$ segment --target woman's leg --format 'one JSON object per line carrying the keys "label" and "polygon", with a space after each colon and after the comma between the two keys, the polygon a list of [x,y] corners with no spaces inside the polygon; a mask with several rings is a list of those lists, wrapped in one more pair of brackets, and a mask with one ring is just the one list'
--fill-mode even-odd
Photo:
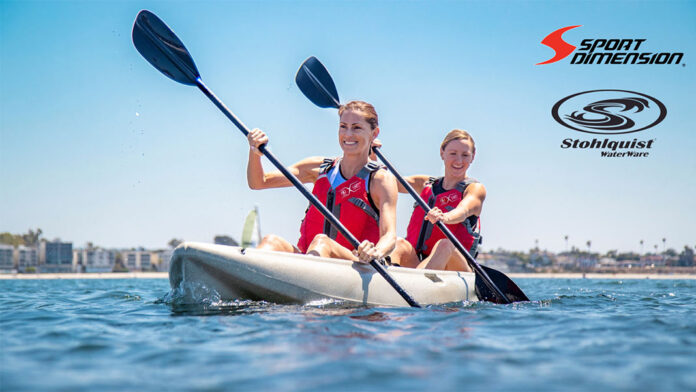
{"label": "woman's leg", "polygon": [[471,269],[465,259],[448,239],[441,239],[434,245],[433,250],[430,255],[423,260],[416,268],[423,269],[447,270],[471,272]]}
{"label": "woman's leg", "polygon": [[298,249],[289,242],[281,237],[273,234],[269,234],[262,239],[256,248],[267,250],[284,252],[291,253],[300,253]]}
{"label": "woman's leg", "polygon": [[321,257],[344,259],[354,261],[358,261],[357,257],[353,255],[351,251],[344,247],[334,240],[324,234],[319,234],[314,237],[307,250],[306,254]]}
{"label": "woman's leg", "polygon": [[411,243],[404,239],[399,237],[396,242],[396,246],[394,250],[389,256],[390,256],[392,264],[396,264],[406,268],[416,268],[420,262],[416,252]]}

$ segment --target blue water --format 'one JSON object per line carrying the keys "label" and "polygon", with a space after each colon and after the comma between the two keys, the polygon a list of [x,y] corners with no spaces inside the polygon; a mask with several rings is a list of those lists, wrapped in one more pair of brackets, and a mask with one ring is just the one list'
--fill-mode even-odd
{"label": "blue water", "polygon": [[0,391],[39,390],[43,391],[280,390],[409,390],[420,391],[447,390],[477,391],[546,390],[592,391],[615,390],[696,390],[696,280],[584,280],[520,279],[516,282],[535,302],[514,305],[466,304],[433,307],[426,309],[352,307],[335,303],[312,306],[291,306],[254,302],[195,305],[181,305],[169,293],[168,280],[0,280]]}

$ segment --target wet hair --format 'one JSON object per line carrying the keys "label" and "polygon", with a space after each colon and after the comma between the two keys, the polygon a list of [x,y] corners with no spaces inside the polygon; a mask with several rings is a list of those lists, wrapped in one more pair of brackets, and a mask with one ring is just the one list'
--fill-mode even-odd
{"label": "wet hair", "polygon": [[470,141],[473,151],[471,152],[475,153],[476,149],[474,140],[470,134],[466,131],[458,129],[454,129],[447,134],[444,139],[441,145],[441,151],[444,151],[448,143],[454,140],[466,140]]}
{"label": "wet hair", "polygon": [[370,104],[366,102],[362,101],[352,101],[340,106],[338,111],[339,117],[347,110],[358,112],[364,117],[365,121],[369,123],[372,130],[378,127],[378,116],[374,107]]}

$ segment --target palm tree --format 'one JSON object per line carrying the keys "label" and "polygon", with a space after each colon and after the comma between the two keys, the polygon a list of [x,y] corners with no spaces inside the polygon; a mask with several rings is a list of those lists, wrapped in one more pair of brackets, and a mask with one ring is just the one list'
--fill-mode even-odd
{"label": "palm tree", "polygon": [[565,244],[565,248],[567,254],[568,251],[568,242],[569,236],[567,235],[564,236]]}
{"label": "palm tree", "polygon": [[588,253],[591,253],[591,240],[588,240],[586,243],[586,244],[588,248]]}
{"label": "palm tree", "polygon": [[644,254],[644,240],[641,239],[640,241],[641,251],[641,255]]}
{"label": "palm tree", "polygon": [[663,253],[665,252],[666,240],[667,239],[663,237],[662,239],[663,245]]}

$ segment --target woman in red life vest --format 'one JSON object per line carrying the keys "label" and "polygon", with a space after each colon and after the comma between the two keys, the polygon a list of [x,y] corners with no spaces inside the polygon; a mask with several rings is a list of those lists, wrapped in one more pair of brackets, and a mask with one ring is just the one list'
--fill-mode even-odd
{"label": "woman in red life vest", "polygon": [[[302,183],[314,183],[313,193],[361,243],[356,249],[326,220],[316,208],[310,205],[300,227],[301,236],[296,246],[276,235],[269,235],[263,238],[258,247],[270,250],[300,253],[365,262],[386,256],[394,249],[396,241],[396,205],[398,190],[395,177],[390,173],[368,159],[372,143],[379,133],[377,113],[372,105],[361,101],[352,101],[340,107],[339,112],[340,119],[338,138],[344,156],[336,159],[326,159],[322,157],[309,157],[294,164],[288,168]],[[247,171],[248,185],[253,189],[288,187],[292,185],[279,171],[265,173],[261,164],[259,146],[268,142],[268,138],[260,129],[253,129],[248,136],[250,150]]]}
{"label": "woman in red life vest", "polygon": [[[431,208],[430,212],[426,215],[421,207],[416,206],[412,214],[407,231],[406,239],[398,238],[396,250],[391,254],[391,261],[404,267],[443,270],[472,271],[467,262],[454,246],[434,224],[441,220],[462,244],[475,258],[476,250],[480,237],[477,230],[479,224],[478,220],[486,194],[485,187],[476,180],[467,176],[467,170],[475,157],[475,147],[474,140],[466,131],[455,129],[448,133],[441,145],[440,153],[445,169],[444,177],[432,178],[426,175],[416,175],[405,178]],[[406,193],[405,189],[399,183],[399,192]]]}

